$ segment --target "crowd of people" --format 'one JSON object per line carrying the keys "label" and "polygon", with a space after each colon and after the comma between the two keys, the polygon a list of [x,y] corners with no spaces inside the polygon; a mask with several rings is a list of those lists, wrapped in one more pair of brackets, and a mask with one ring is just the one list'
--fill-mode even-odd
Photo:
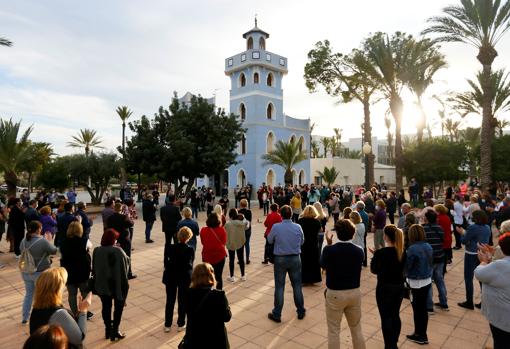
{"label": "crowd of people", "polygon": [[[286,276],[290,279],[298,320],[307,316],[302,287],[321,283],[325,272],[325,305],[329,348],[339,348],[342,316],[347,318],[354,348],[366,348],[361,325],[361,274],[364,266],[377,276],[376,299],[386,348],[397,348],[401,329],[400,309],[404,298],[411,298],[415,330],[406,337],[417,344],[428,344],[427,332],[429,317],[438,311],[448,311],[451,306],[445,281],[454,250],[464,247],[464,270],[465,300],[457,306],[467,309],[481,308],[489,323],[496,349],[504,348],[510,341],[510,285],[503,276],[510,276],[510,195],[492,196],[462,182],[457,188],[449,187],[442,199],[415,197],[417,182],[414,178],[410,184],[408,201],[404,191],[391,192],[383,185],[375,185],[367,191],[362,187],[302,185],[271,188],[264,184],[256,191],[263,217],[265,246],[261,264],[274,266],[274,308],[267,314],[270,320],[281,323]],[[107,198],[101,215],[104,230],[99,247],[92,246],[89,236],[95,216],[87,214],[85,203],[63,199],[58,207],[52,207],[51,203],[11,198],[1,216],[6,221],[25,286],[25,294],[22,306],[22,324],[29,323],[31,336],[24,347],[31,348],[42,342],[66,343],[67,347],[81,347],[86,335],[86,321],[95,315],[89,311],[93,293],[100,298],[106,339],[117,341],[127,336],[120,328],[131,279],[137,278],[131,258],[134,223],[138,217],[134,197],[124,195],[124,199]],[[236,192],[234,205],[230,205],[225,190],[217,201],[212,190],[191,190],[189,206],[169,189],[161,206],[157,191],[144,191],[141,211],[145,227],[145,243],[154,243],[151,233],[159,212],[165,243],[162,281],[166,290],[164,332],[171,332],[175,306],[177,302],[177,331],[185,331],[181,348],[203,348],[214,339],[220,349],[229,347],[225,324],[232,316],[223,285],[223,271],[228,257],[228,283],[244,282],[248,278],[253,215],[245,188]],[[476,304],[473,283],[475,276],[482,286],[481,302]],[[199,210],[207,211],[205,225],[200,227],[196,219]],[[60,250],[60,267],[51,267],[51,259]],[[196,261],[197,239],[201,241],[201,264]],[[204,192],[204,206],[193,204],[193,197],[200,202],[198,192]],[[69,310],[63,307],[63,290],[67,288]],[[367,234],[373,234],[373,246],[367,244]],[[492,228],[497,232],[497,245],[493,238]],[[437,290],[437,302],[434,297],[433,284]]]}

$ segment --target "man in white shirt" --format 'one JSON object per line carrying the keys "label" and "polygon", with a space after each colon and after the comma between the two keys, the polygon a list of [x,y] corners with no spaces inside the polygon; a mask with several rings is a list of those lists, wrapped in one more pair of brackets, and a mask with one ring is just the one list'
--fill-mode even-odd
{"label": "man in white shirt", "polygon": [[464,227],[464,208],[463,201],[464,201],[462,197],[458,195],[455,196],[455,201],[453,207],[452,213],[454,220],[454,229],[453,229],[455,237],[455,246],[452,248],[455,250],[461,249],[461,235],[457,232],[457,228],[460,227]]}

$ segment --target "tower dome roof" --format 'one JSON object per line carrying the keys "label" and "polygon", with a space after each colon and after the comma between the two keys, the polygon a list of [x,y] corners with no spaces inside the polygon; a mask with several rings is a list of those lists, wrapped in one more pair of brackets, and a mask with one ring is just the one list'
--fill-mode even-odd
{"label": "tower dome roof", "polygon": [[259,33],[263,34],[266,38],[269,38],[269,34],[258,27],[257,22],[257,18],[255,18],[255,25],[252,29],[247,32],[243,34],[243,38],[247,38],[249,34],[254,33]]}

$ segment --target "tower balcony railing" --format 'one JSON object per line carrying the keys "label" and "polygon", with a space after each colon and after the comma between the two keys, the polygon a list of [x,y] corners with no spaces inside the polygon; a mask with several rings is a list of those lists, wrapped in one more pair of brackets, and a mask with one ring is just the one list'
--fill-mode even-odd
{"label": "tower balcony railing", "polygon": [[265,50],[257,49],[250,49],[225,59],[225,74],[229,75],[252,65],[258,65],[265,66],[273,70],[282,72],[284,74],[288,73],[287,66],[287,58],[284,57]]}

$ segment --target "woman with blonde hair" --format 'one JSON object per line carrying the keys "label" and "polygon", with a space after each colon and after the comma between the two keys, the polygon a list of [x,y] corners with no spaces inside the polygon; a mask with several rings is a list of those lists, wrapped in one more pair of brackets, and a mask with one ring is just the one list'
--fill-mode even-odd
{"label": "woman with blonde hair", "polygon": [[349,216],[348,219],[350,219],[355,226],[356,227],[356,231],[353,238],[352,242],[356,245],[360,247],[365,250],[364,237],[365,239],[365,226],[362,221],[360,214],[356,211],[352,211]]}
{"label": "woman with blonde hair", "polygon": [[182,214],[184,218],[178,222],[177,227],[178,232],[182,227],[187,227],[192,231],[192,235],[191,239],[187,242],[188,245],[193,248],[194,252],[195,250],[196,252],[197,238],[199,235],[200,229],[198,223],[194,220],[192,218],[192,209],[188,207],[186,207],[182,210]]}
{"label": "woman with blonde hair", "polygon": [[36,291],[34,295],[34,307],[30,319],[30,334],[34,333],[41,327],[45,325],[57,325],[61,326],[68,338],[70,346],[77,347],[81,347],[86,335],[87,312],[91,304],[92,295],[90,292],[83,300],[80,295],[79,313],[76,320],[70,312],[64,308],[62,300],[64,288],[67,281],[67,271],[61,267],[46,269],[39,277],[36,284]]}
{"label": "woman with blonde hair", "polygon": [[214,268],[208,263],[199,263],[193,270],[191,278],[191,285],[187,295],[186,306],[187,324],[186,333],[181,343],[184,348],[207,348],[214,344],[214,348],[222,349],[230,348],[225,323],[229,322],[232,316],[227,298],[223,290],[214,289],[216,282]]}
{"label": "woman with blonde hair", "polygon": [[345,207],[343,210],[343,219],[350,219],[350,215],[353,211],[351,207]]}
{"label": "woman with blonde hair", "polygon": [[303,284],[313,284],[322,281],[319,260],[319,252],[317,248],[318,244],[318,237],[322,227],[320,222],[317,218],[319,214],[313,205],[306,206],[297,222],[302,228],[304,236],[304,242],[301,248],[301,273],[302,275],[301,280]]}
{"label": "woman with blonde hair", "polygon": [[226,222],[226,218],[224,214],[223,209],[220,204],[216,204],[214,207],[213,212],[214,213],[218,214],[219,217],[221,217],[221,226],[225,226]]}
{"label": "woman with blonde hair", "polygon": [[295,224],[298,221],[299,217],[303,210],[302,207],[302,203],[301,196],[300,192],[296,190],[296,191],[290,202],[290,206],[292,210],[293,215],[292,216],[292,220]]}
{"label": "woman with blonde hair", "polygon": [[[61,257],[60,264],[67,270],[68,276],[67,282],[68,298],[69,305],[73,314],[76,314],[78,310],[77,301],[77,294],[79,290],[83,298],[89,291],[88,285],[91,269],[91,259],[87,247],[88,239],[83,237],[83,227],[81,223],[77,221],[73,221],[68,226],[66,239],[62,240],[60,247]],[[93,314],[89,313],[87,318],[91,318]]]}
{"label": "woman with blonde hair", "polygon": [[319,258],[319,260],[321,255],[324,238],[324,235],[326,231],[326,225],[328,220],[328,216],[324,210],[322,204],[318,201],[313,204],[318,213],[317,219],[318,219],[321,224],[321,231],[319,232],[318,239]]}
{"label": "woman with blonde hair", "polygon": [[372,273],[377,275],[376,298],[380,316],[385,348],[397,348],[398,341],[401,329],[400,308],[404,295],[404,276],[405,256],[403,232],[394,225],[387,225],[384,229],[384,235],[385,247],[374,252],[370,267]]}

